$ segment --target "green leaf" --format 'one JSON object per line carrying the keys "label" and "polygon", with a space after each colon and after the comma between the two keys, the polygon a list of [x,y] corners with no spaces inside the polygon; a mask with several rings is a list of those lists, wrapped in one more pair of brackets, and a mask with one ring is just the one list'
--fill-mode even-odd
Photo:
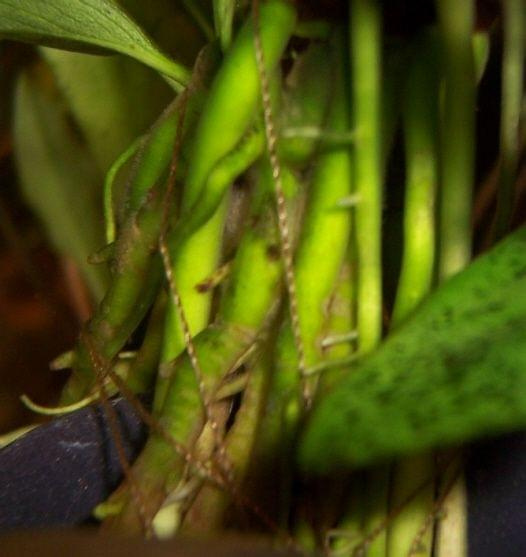
{"label": "green leaf", "polygon": [[434,447],[451,445],[491,434],[519,429],[526,426],[526,345],[524,333],[526,329],[526,228],[522,228],[438,289],[421,307],[411,319],[354,369],[348,371],[331,391],[321,396],[304,431],[300,446],[300,461],[306,470],[320,472],[365,465],[381,460]]}
{"label": "green leaf", "polygon": [[79,139],[75,129],[71,125],[63,100],[58,94],[47,68],[41,65],[35,71],[22,73],[18,80],[15,93],[14,120],[14,151],[23,195],[43,224],[50,239],[59,252],[72,258],[79,266],[95,298],[100,299],[105,291],[107,275],[104,267],[88,265],[87,257],[103,245],[102,204],[100,197],[100,186],[102,179],[91,156]]}
{"label": "green leaf", "polygon": [[45,45],[73,51],[92,51],[98,49],[106,49],[128,55],[153,68],[172,79],[179,85],[185,85],[190,77],[187,69],[165,56],[118,4],[111,0],[0,0],[0,37]]}
{"label": "green leaf", "polygon": [[121,56],[95,56],[41,47],[40,52],[53,71],[62,94],[67,101],[77,124],[81,130],[102,172],[106,172],[117,157],[138,136],[144,132],[169,101],[172,93],[165,83],[149,69],[128,58]]}

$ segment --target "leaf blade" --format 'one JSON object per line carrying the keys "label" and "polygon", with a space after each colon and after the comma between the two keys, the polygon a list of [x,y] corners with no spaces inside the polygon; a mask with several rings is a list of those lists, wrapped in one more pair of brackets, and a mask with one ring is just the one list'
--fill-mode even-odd
{"label": "leaf blade", "polygon": [[87,260],[88,256],[103,245],[103,239],[99,224],[102,217],[99,198],[101,177],[93,161],[68,124],[68,117],[62,100],[57,94],[42,64],[32,71],[26,70],[20,74],[16,85],[13,129],[14,151],[22,194],[43,225],[50,240],[60,254],[69,256],[77,263],[95,299],[100,299],[106,289],[108,276],[105,267],[90,265]]}
{"label": "leaf blade", "polygon": [[162,53],[135,22],[112,0],[48,0],[37,2],[33,0],[0,0],[0,37],[75,51],[93,52],[93,49],[105,49],[128,55],[142,62],[174,80],[180,85],[185,85],[189,77],[188,70]]}
{"label": "leaf blade", "polygon": [[325,472],[335,468],[361,466],[392,457],[471,440],[485,435],[514,430],[526,426],[526,349],[523,333],[526,323],[526,228],[523,228],[447,282],[428,299],[414,316],[350,373],[346,374],[332,391],[321,398],[304,432],[300,447],[300,462],[306,470]]}

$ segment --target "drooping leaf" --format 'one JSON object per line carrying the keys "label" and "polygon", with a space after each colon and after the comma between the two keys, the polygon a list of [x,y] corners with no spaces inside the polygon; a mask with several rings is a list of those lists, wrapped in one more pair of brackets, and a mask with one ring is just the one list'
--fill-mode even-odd
{"label": "drooping leaf", "polygon": [[45,45],[69,50],[93,52],[102,49],[118,52],[132,57],[153,68],[183,86],[190,76],[186,68],[164,55],[119,5],[111,0],[0,0],[0,38],[6,38]]}
{"label": "drooping leaf", "polygon": [[60,89],[99,166],[100,170],[105,173],[114,161],[131,143],[138,135],[142,134],[170,100],[171,92],[168,86],[149,69],[128,58],[121,56],[96,56],[41,47],[40,52],[53,71]]}
{"label": "drooping leaf", "polygon": [[14,120],[14,151],[23,195],[42,222],[49,237],[59,252],[72,258],[79,266],[95,298],[100,299],[106,287],[106,275],[103,266],[91,266],[87,261],[88,256],[103,245],[102,204],[100,197],[100,185],[102,178],[94,161],[80,141],[70,123],[64,103],[57,91],[47,69],[41,65],[34,71],[25,71],[18,79],[15,95]]}
{"label": "drooping leaf", "polygon": [[410,320],[385,341],[379,349],[346,374],[317,404],[303,434],[300,446],[300,460],[305,469],[318,472],[364,465],[383,459],[471,440],[481,436],[518,429],[526,426],[526,228],[522,228],[438,289],[421,307]]}

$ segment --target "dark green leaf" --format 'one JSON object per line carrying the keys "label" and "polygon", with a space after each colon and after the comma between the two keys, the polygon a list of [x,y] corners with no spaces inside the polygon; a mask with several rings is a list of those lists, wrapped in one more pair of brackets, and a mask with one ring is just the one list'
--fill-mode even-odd
{"label": "dark green leaf", "polygon": [[300,461],[306,469],[319,472],[364,465],[383,459],[436,447],[459,443],[482,436],[526,427],[526,228],[523,228],[447,282],[428,299],[409,321],[385,341],[380,348],[344,376],[332,391],[321,397],[304,432],[300,448]]}

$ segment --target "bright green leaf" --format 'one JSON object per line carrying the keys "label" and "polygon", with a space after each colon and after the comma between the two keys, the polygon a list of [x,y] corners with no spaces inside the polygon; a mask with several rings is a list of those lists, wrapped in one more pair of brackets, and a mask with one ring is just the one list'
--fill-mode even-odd
{"label": "bright green leaf", "polygon": [[45,45],[73,51],[92,51],[96,49],[107,49],[131,56],[174,80],[178,85],[187,84],[189,74],[186,68],[166,57],[117,3],[111,0],[0,0],[0,37]]}
{"label": "bright green leaf", "polygon": [[486,255],[480,258],[437,290],[411,319],[384,342],[379,349],[345,375],[332,391],[321,397],[306,428],[300,447],[300,459],[305,469],[319,472],[364,465],[383,459],[471,440],[478,437],[523,428],[526,424],[526,229],[522,228]]}

